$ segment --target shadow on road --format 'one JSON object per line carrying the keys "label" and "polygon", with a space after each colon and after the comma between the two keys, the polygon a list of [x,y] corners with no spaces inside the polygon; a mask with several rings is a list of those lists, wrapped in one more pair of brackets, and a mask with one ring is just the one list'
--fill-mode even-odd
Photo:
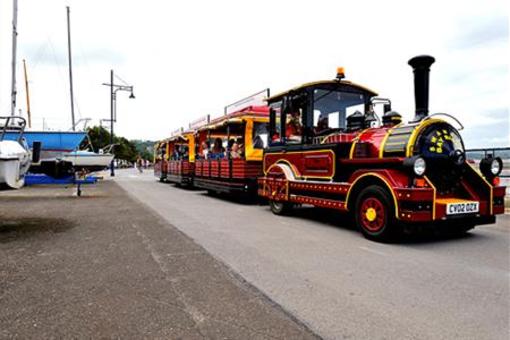
{"label": "shadow on road", "polygon": [[[443,242],[462,240],[478,240],[485,236],[471,232],[463,233],[455,232],[446,228],[433,225],[423,225],[418,228],[407,228],[398,239],[393,242],[397,244],[414,245]],[[288,217],[293,218],[298,218],[320,223],[331,227],[358,232],[352,217],[349,214],[330,209],[317,208],[312,206],[297,206],[292,211]],[[200,194],[211,199],[215,199],[238,204],[249,205],[253,204],[264,205],[268,205],[265,200],[258,198],[256,199],[248,197],[236,196],[205,192]],[[268,208],[267,213],[272,214]]]}
{"label": "shadow on road", "polygon": [[70,221],[64,219],[50,218],[16,218],[10,219],[8,218],[0,220],[0,243],[8,243],[23,238],[23,239],[38,236],[44,233],[61,233],[74,227],[74,224]]}

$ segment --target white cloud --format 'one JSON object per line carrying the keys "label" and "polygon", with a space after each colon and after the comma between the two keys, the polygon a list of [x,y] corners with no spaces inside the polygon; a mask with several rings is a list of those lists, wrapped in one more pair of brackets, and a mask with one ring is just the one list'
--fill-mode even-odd
{"label": "white cloud", "polygon": [[[109,92],[101,83],[108,81],[110,67],[135,87],[136,101],[119,94],[117,132],[132,138],[163,138],[171,131],[205,114],[220,114],[224,105],[266,87],[270,87],[273,93],[308,81],[333,77],[337,66],[345,66],[348,79],[372,88],[393,100],[394,108],[408,118],[412,118],[414,105],[411,68],[405,63],[414,55],[425,53],[436,56],[431,75],[431,111],[453,112],[470,129],[485,121],[499,120],[493,135],[508,133],[508,118],[490,116],[495,109],[508,108],[508,82],[509,70],[508,25],[505,39],[504,20],[508,20],[507,1],[385,1],[190,1],[186,2],[156,1],[139,2],[90,0],[86,1],[53,1],[19,0],[19,58],[27,58],[31,82],[32,110],[37,122],[46,117],[48,125],[69,127],[70,116],[66,59],[66,31],[65,4],[71,7],[76,99],[81,117],[107,118],[109,114]],[[0,2],[0,75],[9,74],[11,4],[8,0]],[[0,110],[6,114],[9,109],[9,76],[0,78]],[[18,66],[19,108],[25,108],[21,72]],[[503,135],[491,140],[477,140],[473,147],[506,139]]]}

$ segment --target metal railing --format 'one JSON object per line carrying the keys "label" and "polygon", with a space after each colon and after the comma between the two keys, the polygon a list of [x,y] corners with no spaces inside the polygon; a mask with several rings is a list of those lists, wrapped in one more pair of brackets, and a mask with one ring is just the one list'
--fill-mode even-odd
{"label": "metal railing", "polygon": [[11,132],[17,133],[18,135],[17,142],[21,142],[26,125],[26,121],[23,117],[19,116],[0,116],[0,141],[4,140],[6,133]]}
{"label": "metal railing", "polygon": [[467,158],[476,161],[478,161],[490,155],[493,157],[500,157],[503,161],[504,165],[503,166],[503,171],[500,175],[500,177],[505,178],[510,178],[510,147],[494,147],[492,148],[481,148],[467,149],[466,152]]}

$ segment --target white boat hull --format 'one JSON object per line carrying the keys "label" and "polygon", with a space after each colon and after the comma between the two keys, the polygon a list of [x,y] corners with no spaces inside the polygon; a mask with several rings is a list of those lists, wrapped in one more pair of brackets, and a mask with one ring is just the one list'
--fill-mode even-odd
{"label": "white boat hull", "polygon": [[30,152],[15,141],[0,141],[0,184],[6,184],[9,188],[18,189],[24,185],[25,175],[29,168],[31,163]]}
{"label": "white boat hull", "polygon": [[95,169],[91,171],[101,170],[106,168],[110,166],[112,159],[113,161],[114,155],[112,154],[102,154],[79,152],[74,152],[67,154],[63,155],[60,159],[67,161],[72,163],[75,169]]}

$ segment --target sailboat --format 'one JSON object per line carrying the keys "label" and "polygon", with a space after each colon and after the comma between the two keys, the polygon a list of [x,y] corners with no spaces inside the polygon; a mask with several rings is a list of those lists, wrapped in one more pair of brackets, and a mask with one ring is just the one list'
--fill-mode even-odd
{"label": "sailboat", "polygon": [[[37,146],[38,159],[30,165],[30,173],[43,173],[51,177],[59,178],[80,170],[95,171],[102,170],[108,167],[113,158],[113,154],[106,152],[98,154],[85,150],[79,150],[81,143],[88,137],[86,131],[76,131],[76,126],[74,116],[74,104],[72,74],[69,6],[67,9],[69,69],[71,102],[72,126],[71,131],[39,131],[35,130],[22,131],[24,144],[28,152]],[[17,22],[17,0],[13,0],[13,38],[12,62],[11,115],[14,115],[16,103],[16,77],[15,70],[16,66]],[[19,131],[8,129],[3,131],[2,140],[13,147],[21,139]],[[29,129],[31,124],[30,104],[27,72],[25,63],[24,62],[25,78],[25,84],[27,104],[27,112],[29,123]],[[25,126],[25,121],[23,118],[23,130]]]}
{"label": "sailboat", "polygon": [[92,172],[101,171],[109,167],[115,155],[112,152],[114,145],[109,145],[102,149],[99,149],[97,153],[95,152],[91,141],[89,136],[87,134],[88,144],[87,149],[73,151],[62,155],[61,159],[72,163],[75,170],[80,171],[84,170],[88,172]]}
{"label": "sailboat", "polygon": [[[11,107],[11,116],[0,117],[0,126],[1,130],[0,139],[0,184],[5,185],[11,188],[18,189],[24,185],[24,181],[25,175],[30,166],[31,160],[31,153],[23,137],[23,134],[26,124],[25,118],[14,115],[15,109],[15,74],[16,52],[16,44],[17,8],[17,1],[13,2],[13,36],[12,59],[12,83],[11,96],[12,100]],[[9,133],[13,138],[8,138],[7,133]]]}
{"label": "sailboat", "polygon": [[[23,134],[26,123],[24,117],[14,116],[8,116],[4,117],[0,117],[0,121],[4,124],[1,125],[0,144],[0,184],[3,184],[12,189],[20,189],[24,184],[25,180],[25,176],[31,164],[31,153],[23,137]],[[17,138],[13,140],[4,139],[7,131],[12,134],[16,134]]]}

